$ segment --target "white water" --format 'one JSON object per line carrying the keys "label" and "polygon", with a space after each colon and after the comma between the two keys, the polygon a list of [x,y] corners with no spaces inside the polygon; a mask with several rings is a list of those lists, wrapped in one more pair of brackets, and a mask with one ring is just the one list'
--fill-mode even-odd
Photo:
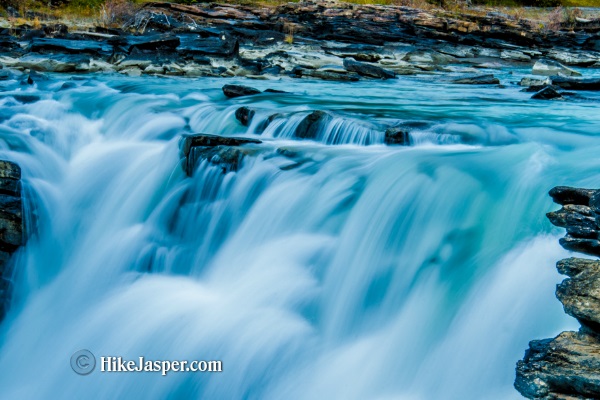
{"label": "white water", "polygon": [[[553,207],[546,193],[553,185],[566,184],[598,187],[598,119],[596,103],[531,103],[518,89],[466,88],[403,79],[390,83],[353,84],[353,93],[342,91],[337,83],[282,81],[277,86],[296,93],[225,101],[218,88],[229,81],[104,78],[76,81],[78,88],[60,91],[64,75],[30,88],[14,82],[3,83],[0,124],[1,156],[20,163],[36,219],[35,233],[15,258],[14,297],[9,316],[2,322],[0,357],[1,399],[143,398],[148,399],[498,399],[520,398],[512,386],[515,365],[531,339],[553,336],[563,329],[576,328],[554,296],[554,286],[560,280],[553,263],[568,254],[557,245],[560,230],[553,230],[543,214]],[[369,121],[370,130],[401,120],[428,120],[433,128],[418,133],[417,147],[360,146],[369,132],[336,118],[336,141],[308,142],[290,141],[288,131],[263,135],[268,152],[246,160],[239,172],[223,175],[220,168],[203,163],[189,179],[179,166],[178,139],[181,133],[247,134],[232,115],[239,104],[258,106],[263,114],[325,108],[349,119]],[[99,373],[81,377],[72,371],[68,359],[78,349],[88,349],[97,355],[158,360],[223,360],[223,373]],[[22,105],[10,97],[23,91],[42,96],[40,101]],[[274,151],[279,146],[301,154],[301,166]]]}

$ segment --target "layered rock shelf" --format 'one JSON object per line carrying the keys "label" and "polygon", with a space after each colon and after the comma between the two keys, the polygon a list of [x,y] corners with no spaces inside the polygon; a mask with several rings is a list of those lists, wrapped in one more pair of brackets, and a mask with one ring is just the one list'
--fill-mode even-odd
{"label": "layered rock shelf", "polygon": [[[532,399],[600,399],[600,259],[568,258],[557,263],[557,268],[560,273],[569,277],[557,286],[556,295],[563,305],[565,312],[579,321],[581,325],[579,332],[563,332],[553,339],[533,340],[523,359],[517,363],[515,386],[523,396]],[[567,235],[559,241],[564,248],[596,257],[600,256],[599,232],[600,228],[600,190],[565,187],[556,187],[550,191],[550,195],[556,203],[563,205],[560,210],[548,213],[547,216],[554,225],[566,228]]]}
{"label": "layered rock shelf", "polygon": [[[133,76],[143,75],[245,77],[253,79],[270,79],[284,75],[300,79],[317,79],[351,82],[366,79],[393,79],[400,75],[464,72],[466,76],[453,78],[456,84],[499,84],[497,77],[483,71],[508,65],[530,66],[534,75],[575,77],[581,74],[570,67],[595,68],[600,66],[600,20],[577,21],[570,31],[540,29],[533,22],[494,12],[485,14],[472,12],[458,13],[441,10],[424,11],[407,7],[347,4],[334,2],[302,2],[269,7],[230,5],[211,3],[188,5],[168,3],[148,3],[121,29],[100,27],[72,28],[59,24],[47,24],[37,28],[25,24],[0,33],[0,62],[7,67],[25,70],[74,73],[97,72],[113,72]],[[568,90],[598,90],[598,82],[553,80],[553,84]],[[6,71],[0,77],[6,79]]]}

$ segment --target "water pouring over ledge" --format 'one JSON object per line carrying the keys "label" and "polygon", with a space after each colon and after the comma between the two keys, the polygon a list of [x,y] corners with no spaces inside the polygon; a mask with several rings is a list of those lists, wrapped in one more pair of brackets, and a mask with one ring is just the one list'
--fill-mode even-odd
{"label": "water pouring over ledge", "polygon": [[[27,192],[35,195],[33,210],[37,230],[16,257],[12,310],[2,325],[1,381],[5,398],[188,398],[493,399],[520,398],[513,388],[514,364],[531,338],[549,336],[576,324],[564,315],[552,292],[558,277],[548,266],[565,255],[543,213],[553,207],[544,192],[558,183],[597,187],[597,113],[593,103],[526,103],[527,95],[509,87],[501,99],[485,88],[474,89],[406,79],[378,84],[376,88],[352,84],[359,96],[339,90],[341,84],[284,81],[280,84],[291,93],[225,101],[219,90],[225,80],[130,79],[103,77],[75,81],[75,88],[61,90],[64,75],[24,91],[16,82],[3,82],[1,126],[2,156],[21,164]],[[338,140],[297,141],[285,133],[257,135],[234,119],[235,108],[250,104],[268,113],[304,113],[323,108],[340,117]],[[243,160],[237,171],[227,172],[209,162],[199,162],[190,178],[182,171],[178,145],[181,133],[204,132],[260,138],[266,150]],[[84,377],[74,374],[69,364],[70,355],[85,347],[95,354],[159,360],[223,360],[222,374],[93,373]],[[382,127],[399,120],[425,120],[431,127],[417,133],[414,147],[385,146],[375,139],[367,146],[352,120],[362,120],[376,138]],[[300,154],[303,162],[292,162],[277,148]],[[17,99],[23,93],[35,98],[27,103]]]}

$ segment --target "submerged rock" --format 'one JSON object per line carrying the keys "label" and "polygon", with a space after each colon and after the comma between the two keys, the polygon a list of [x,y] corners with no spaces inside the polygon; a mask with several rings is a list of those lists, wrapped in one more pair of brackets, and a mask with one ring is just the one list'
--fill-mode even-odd
{"label": "submerged rock", "polygon": [[259,90],[251,87],[240,85],[224,85],[222,90],[226,97],[232,98],[259,94],[262,92]]}
{"label": "submerged rock", "polygon": [[358,73],[360,75],[374,78],[387,79],[391,79],[395,78],[396,74],[392,71],[378,66],[366,63],[357,61],[352,58],[345,58],[343,62],[344,67],[349,71]]}
{"label": "submerged rock", "polygon": [[539,59],[534,65],[532,71],[533,75],[556,76],[554,75],[575,76],[581,76],[581,73],[574,70],[563,65],[556,61],[545,59]]}

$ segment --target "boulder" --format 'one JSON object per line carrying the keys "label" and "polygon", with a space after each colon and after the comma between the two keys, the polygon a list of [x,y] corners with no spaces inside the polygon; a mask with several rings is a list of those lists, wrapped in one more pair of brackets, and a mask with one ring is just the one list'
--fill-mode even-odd
{"label": "boulder", "polygon": [[218,136],[219,135],[201,134],[196,134],[192,135],[186,135],[182,137],[180,144],[181,157],[184,159],[183,166],[184,170],[188,176],[192,176],[195,167],[200,160],[204,160],[218,166],[222,167],[224,173],[231,171],[237,171],[240,161],[246,153],[242,146],[250,144],[260,144],[261,140],[246,138]]}
{"label": "boulder", "polygon": [[581,73],[578,72],[559,63],[559,62],[547,59],[539,59],[534,65],[532,71],[533,75],[556,76],[554,75],[575,76],[581,76]]}
{"label": "boulder", "polygon": [[233,98],[254,95],[262,93],[260,90],[250,87],[241,85],[232,85],[228,84],[223,86],[222,89],[223,93],[229,98]]}
{"label": "boulder", "polygon": [[557,186],[550,190],[549,194],[553,201],[561,205],[571,204],[576,205],[582,205],[589,206],[591,197],[597,192],[593,189],[588,189],[565,186]]}
{"label": "boulder", "polygon": [[531,341],[523,359],[517,363],[515,387],[524,397],[531,399],[573,399],[595,399],[600,398],[600,347],[600,341],[596,336],[581,332],[563,332],[553,339]]}
{"label": "boulder", "polygon": [[476,74],[472,75],[467,75],[456,78],[451,81],[452,83],[457,84],[483,85],[494,84],[498,84],[500,83],[499,79],[494,77],[494,75],[490,74]]}
{"label": "boulder", "polygon": [[564,89],[580,91],[600,91],[600,79],[596,78],[586,79],[556,76],[552,77],[552,81],[553,85],[557,86]]}
{"label": "boulder", "polygon": [[312,112],[303,119],[297,127],[294,136],[301,139],[316,139],[318,135],[321,130],[325,126],[332,120],[332,116],[326,112],[317,110]]}
{"label": "boulder", "polygon": [[390,127],[385,131],[384,142],[389,145],[396,145],[409,146],[411,143],[411,139],[409,134],[406,128],[402,127]]}
{"label": "boulder", "polygon": [[252,109],[248,107],[241,107],[236,110],[235,115],[236,119],[244,126],[248,126],[251,122],[255,114],[255,110]]}
{"label": "boulder", "polygon": [[344,58],[343,64],[347,71],[351,72],[355,72],[362,76],[373,77],[371,78],[390,79],[395,78],[395,72],[378,66],[362,62],[357,61],[352,58]]}
{"label": "boulder", "polygon": [[547,86],[540,90],[531,97],[533,99],[542,100],[546,100],[563,99],[563,97],[556,89],[556,87],[548,86]]}

